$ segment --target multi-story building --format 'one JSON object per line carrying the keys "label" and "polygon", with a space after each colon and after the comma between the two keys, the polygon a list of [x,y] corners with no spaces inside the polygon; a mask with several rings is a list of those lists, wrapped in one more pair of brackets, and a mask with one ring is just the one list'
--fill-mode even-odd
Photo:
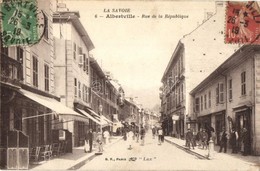
{"label": "multi-story building", "polygon": [[[222,132],[222,127],[226,127],[226,130],[230,133],[233,126],[237,131],[241,141],[242,133],[242,129],[245,128],[248,130],[250,137],[250,150],[252,154],[259,155],[260,153],[260,145],[259,141],[260,137],[260,126],[259,128],[260,117],[258,114],[260,109],[259,86],[260,45],[244,45],[214,71],[195,88],[191,92],[193,99],[192,107],[194,110],[194,115],[197,119],[198,128],[214,129],[217,136],[217,144],[219,144],[220,137],[219,136],[221,130]],[[242,143],[238,143],[240,147]]]}
{"label": "multi-story building", "polygon": [[117,89],[111,82],[111,79],[108,74],[107,76],[100,66],[96,60],[92,57],[90,57],[90,70],[91,78],[90,76],[91,92],[91,109],[89,109],[93,114],[101,116],[100,117],[101,124],[103,129],[107,129],[111,131],[112,129],[113,120],[113,116],[118,113],[118,105],[120,94]]}
{"label": "multi-story building", "polygon": [[119,120],[126,122],[129,124],[133,123],[137,124],[141,122],[138,121],[140,120],[139,115],[139,108],[138,106],[133,99],[133,98],[130,97],[130,98],[124,100],[124,104],[121,108],[121,114]]}
{"label": "multi-story building", "polygon": [[52,18],[54,9],[53,8],[54,6],[52,1],[48,1],[38,0],[38,9],[43,12],[44,20],[44,31],[41,39],[37,44],[30,46],[3,47],[2,43],[0,38],[1,48],[1,95],[0,130],[0,149],[1,167],[6,165],[7,154],[17,156],[15,149],[7,152],[8,142],[16,142],[16,139],[14,139],[7,141],[10,131],[18,130],[28,137],[29,147],[31,148],[37,146],[48,145],[52,143],[53,136],[52,131],[55,127],[55,123],[62,122],[64,118],[68,116],[74,117],[85,118],[59,102],[60,99],[55,95],[54,68],[53,26]]}
{"label": "multi-story building", "polygon": [[237,46],[224,43],[224,33],[225,11],[224,2],[216,2],[216,13],[208,18],[200,25],[190,33],[186,35],[184,35],[177,45],[173,53],[166,69],[161,80],[164,85],[160,88],[162,126],[166,135],[170,135],[183,138],[185,134],[187,127],[196,127],[192,113],[193,111],[189,108],[191,101],[190,91],[197,85],[210,73],[234,52]]}
{"label": "multi-story building", "polygon": [[[76,111],[88,116],[84,111],[91,106],[90,103],[91,101],[90,96],[91,92],[90,85],[90,74],[89,53],[94,47],[92,42],[81,22],[79,12],[76,12],[67,10],[64,4],[58,4],[57,12],[55,12],[53,16],[54,28],[54,39],[55,53],[54,57],[55,83],[55,92],[56,96],[60,97],[62,102],[68,107]],[[73,121],[64,123],[59,126],[72,132],[74,146],[80,146],[84,144],[84,139],[86,132],[91,126],[90,124],[92,117],[90,117],[90,121]],[[62,6],[64,8],[58,8]]]}

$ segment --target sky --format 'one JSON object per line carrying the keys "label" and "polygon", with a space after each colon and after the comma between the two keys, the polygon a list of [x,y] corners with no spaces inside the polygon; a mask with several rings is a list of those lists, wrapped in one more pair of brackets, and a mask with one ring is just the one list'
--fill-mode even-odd
{"label": "sky", "polygon": [[[113,76],[122,86],[125,92],[125,97],[134,97],[137,103],[141,103],[144,108],[153,108],[156,104],[160,104],[159,93],[160,86],[162,86],[161,79],[178,42],[184,35],[189,33],[202,23],[206,12],[215,12],[215,1],[209,1],[140,1],[137,0],[133,1],[90,1],[68,0],[59,0],[60,3],[66,3],[67,7],[70,11],[80,11],[80,19],[96,48],[89,52],[94,56],[103,69],[111,72]],[[119,15],[123,14],[129,17],[135,16],[135,18],[107,18],[107,14]],[[167,15],[182,15],[187,18],[170,18],[165,16]],[[154,14],[155,18],[151,18]]]}

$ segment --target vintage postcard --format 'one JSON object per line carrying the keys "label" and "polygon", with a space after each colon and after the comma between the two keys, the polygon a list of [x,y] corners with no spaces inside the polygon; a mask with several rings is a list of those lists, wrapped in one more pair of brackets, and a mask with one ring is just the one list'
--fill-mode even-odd
{"label": "vintage postcard", "polygon": [[260,14],[259,1],[250,1],[146,0],[0,0],[0,121],[0,170],[145,170],[260,170]]}

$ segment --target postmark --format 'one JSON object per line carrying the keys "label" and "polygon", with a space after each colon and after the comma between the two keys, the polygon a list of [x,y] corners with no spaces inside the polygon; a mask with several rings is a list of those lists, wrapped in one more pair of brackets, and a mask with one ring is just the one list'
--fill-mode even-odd
{"label": "postmark", "polygon": [[5,0],[1,5],[2,33],[1,32],[2,36],[3,45],[6,46],[30,45],[37,43],[39,40],[39,34],[37,12],[38,12],[37,7],[37,1],[35,0]]}
{"label": "postmark", "polygon": [[257,2],[253,1],[248,1],[250,2],[227,2],[226,11],[226,20],[225,39],[225,43],[230,43],[249,44],[260,44],[260,12],[259,7]]}

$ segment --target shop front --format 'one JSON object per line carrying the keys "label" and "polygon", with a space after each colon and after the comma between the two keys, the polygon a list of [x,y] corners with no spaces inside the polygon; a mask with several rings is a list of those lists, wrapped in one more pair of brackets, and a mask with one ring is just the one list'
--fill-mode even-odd
{"label": "shop front", "polygon": [[[250,155],[252,152],[252,115],[252,111],[250,107],[245,106],[238,108],[234,108],[235,116],[235,121],[234,125],[239,135],[241,141],[243,135],[244,129],[248,130],[247,131],[248,137],[248,145]],[[239,147],[238,147],[240,150],[242,145],[241,142],[240,140],[239,142]]]}
{"label": "shop front", "polygon": [[[58,129],[64,129],[64,125],[66,125],[76,120],[86,121],[89,119],[84,116],[65,106],[58,101],[54,98],[50,96],[46,96],[42,94],[38,94],[24,89],[20,89],[18,90],[8,90],[10,95],[12,94],[12,97],[9,97],[9,100],[1,101],[1,129],[0,133],[1,141],[0,139],[1,151],[1,164],[0,162],[2,168],[9,168],[8,164],[9,165],[14,166],[13,162],[8,162],[7,158],[8,154],[8,138],[10,140],[11,133],[17,130],[17,131],[22,132],[18,135],[25,135],[28,139],[28,146],[29,150],[28,155],[29,160],[34,162],[47,159],[47,154],[49,154],[52,149],[54,141],[53,132]],[[72,147],[72,143],[68,143],[65,142],[57,145],[60,145],[59,152],[62,148],[61,147],[65,148],[66,144]],[[14,137],[22,137],[20,136],[11,136]],[[16,149],[20,148],[18,145]],[[62,151],[66,153],[66,150]],[[72,140],[68,141],[72,142]],[[48,157],[50,158],[50,154]]]}
{"label": "shop front", "polygon": [[215,115],[215,127],[216,139],[217,141],[216,140],[217,145],[220,145],[220,135],[223,129],[223,127],[227,127],[225,125],[225,111],[221,111],[223,112],[220,112],[216,114]]}

